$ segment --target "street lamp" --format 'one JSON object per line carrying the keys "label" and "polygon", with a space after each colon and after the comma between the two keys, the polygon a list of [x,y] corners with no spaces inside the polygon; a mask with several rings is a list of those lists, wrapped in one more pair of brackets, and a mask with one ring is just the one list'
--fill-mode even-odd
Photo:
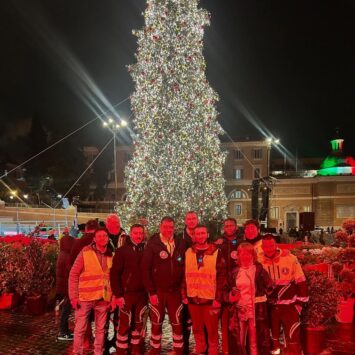
{"label": "street lamp", "polygon": [[114,149],[114,169],[115,189],[115,199],[117,200],[118,179],[117,178],[117,163],[116,142],[116,134],[119,129],[123,127],[125,127],[129,124],[124,120],[123,119],[119,120],[116,120],[111,117],[109,117],[106,119],[108,120],[103,122],[103,127],[110,129],[113,135]]}

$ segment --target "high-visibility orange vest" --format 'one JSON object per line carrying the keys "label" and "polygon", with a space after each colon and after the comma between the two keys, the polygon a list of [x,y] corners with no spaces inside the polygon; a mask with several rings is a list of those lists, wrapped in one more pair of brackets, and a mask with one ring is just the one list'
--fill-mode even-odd
{"label": "high-visibility orange vest", "polygon": [[79,278],[79,301],[90,301],[102,299],[110,302],[112,294],[110,283],[110,270],[112,266],[112,256],[105,256],[107,263],[106,270],[103,270],[96,254],[94,250],[88,248],[83,250],[84,270],[81,274]]}
{"label": "high-visibility orange vest", "polygon": [[193,297],[198,297],[203,299],[214,300],[216,295],[216,270],[217,256],[218,252],[217,250],[211,255],[204,255],[203,262],[203,266],[199,268],[197,263],[196,254],[190,247],[186,252],[185,267],[185,274],[187,290],[187,296],[192,298]]}

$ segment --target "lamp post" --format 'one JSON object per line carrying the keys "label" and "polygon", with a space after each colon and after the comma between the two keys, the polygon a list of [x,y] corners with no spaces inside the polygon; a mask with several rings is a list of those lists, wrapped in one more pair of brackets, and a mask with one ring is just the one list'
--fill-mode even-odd
{"label": "lamp post", "polygon": [[117,162],[116,141],[116,134],[120,128],[126,127],[128,123],[124,120],[120,120],[120,121],[116,120],[111,117],[110,116],[107,120],[103,122],[103,126],[111,131],[113,135],[114,155],[114,173],[115,187],[115,191],[114,196],[115,194],[115,200],[117,200],[118,179],[117,178]]}

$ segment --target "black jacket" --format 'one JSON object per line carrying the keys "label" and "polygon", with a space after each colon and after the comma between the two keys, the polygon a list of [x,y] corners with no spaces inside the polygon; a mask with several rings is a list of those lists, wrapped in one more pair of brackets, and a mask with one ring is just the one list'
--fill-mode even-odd
{"label": "black jacket", "polygon": [[238,247],[243,240],[241,236],[239,236],[236,234],[234,239],[230,240],[224,235],[223,236],[223,240],[222,244],[218,245],[217,245],[221,252],[226,262],[227,270],[227,272],[229,272],[236,266],[237,258],[237,254],[236,252]]}
{"label": "black jacket", "polygon": [[145,288],[150,295],[158,293],[156,291],[171,292],[180,291],[181,285],[184,275],[184,266],[186,246],[184,241],[180,238],[174,236],[175,246],[172,257],[168,252],[166,247],[161,240],[159,233],[150,238],[145,249],[142,262],[142,271],[143,281]]}
{"label": "black jacket", "polygon": [[187,232],[187,228],[186,226],[180,236],[181,239],[185,242],[186,248],[187,249],[191,247],[193,243],[191,238]]}
{"label": "black jacket", "polygon": [[124,245],[118,249],[114,256],[112,267],[110,271],[110,279],[112,291],[115,297],[123,297],[126,293],[137,292],[145,293],[145,291],[142,279],[141,268],[141,263],[145,244],[143,243],[135,245],[128,236]]}
{"label": "black jacket", "polygon": [[75,240],[74,238],[68,235],[64,235],[60,240],[60,249],[56,265],[56,290],[57,294],[63,295],[68,295],[68,281],[70,269],[71,268],[70,259],[71,251],[74,244]]}

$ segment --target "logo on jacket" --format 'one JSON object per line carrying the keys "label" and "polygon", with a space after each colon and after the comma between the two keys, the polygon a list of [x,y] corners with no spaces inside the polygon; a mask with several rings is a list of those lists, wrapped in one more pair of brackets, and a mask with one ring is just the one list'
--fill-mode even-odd
{"label": "logo on jacket", "polygon": [[161,251],[159,255],[162,260],[163,258],[163,260],[168,258],[168,253],[167,252],[163,250],[164,251]]}
{"label": "logo on jacket", "polygon": [[237,251],[232,251],[230,255],[233,260],[236,260],[238,258],[237,253]]}
{"label": "logo on jacket", "polygon": [[281,270],[282,274],[287,275],[289,274],[289,268],[285,267],[284,266]]}

